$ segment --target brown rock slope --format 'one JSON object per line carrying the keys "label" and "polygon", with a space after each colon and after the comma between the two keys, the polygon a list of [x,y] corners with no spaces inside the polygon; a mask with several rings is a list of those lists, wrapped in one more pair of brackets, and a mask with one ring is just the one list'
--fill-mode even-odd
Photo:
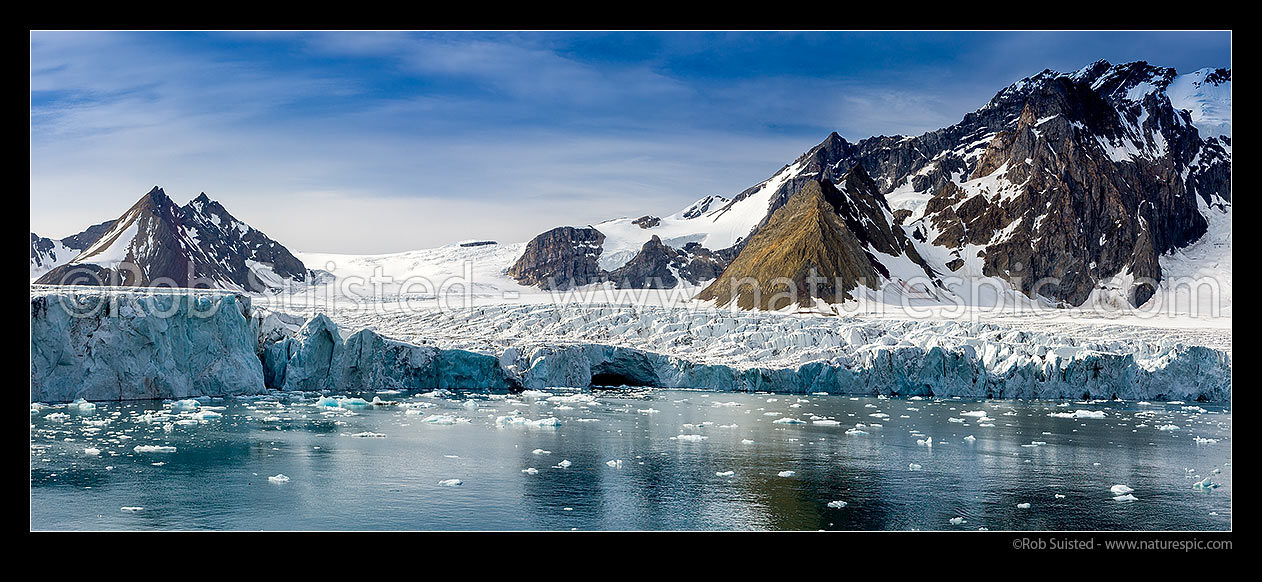
{"label": "brown rock slope", "polygon": [[811,306],[815,297],[836,303],[851,297],[849,292],[859,285],[876,286],[881,279],[873,260],[838,212],[838,207],[845,203],[844,197],[831,183],[814,181],[806,184],[772,215],[766,225],[758,230],[720,277],[698,295],[701,300],[717,300],[717,305],[726,306],[734,302],[742,309],[782,309],[793,304]]}

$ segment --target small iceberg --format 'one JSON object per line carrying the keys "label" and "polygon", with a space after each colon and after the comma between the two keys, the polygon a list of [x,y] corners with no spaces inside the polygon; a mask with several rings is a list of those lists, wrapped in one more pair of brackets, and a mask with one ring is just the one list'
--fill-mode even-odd
{"label": "small iceberg", "polygon": [[734,471],[726,471],[716,472],[715,475],[719,477],[730,477],[734,475]]}
{"label": "small iceberg", "polygon": [[1119,495],[1114,497],[1113,499],[1118,502],[1131,502],[1139,500],[1133,495],[1131,494],[1126,494],[1124,495]]}
{"label": "small iceberg", "polygon": [[449,487],[454,487],[463,485],[463,481],[459,479],[446,479],[438,482],[438,486]]}
{"label": "small iceberg", "polygon": [[1018,503],[1016,507],[1020,509],[1029,509],[1031,506],[1031,504],[1027,502],[1025,503]]}
{"label": "small iceberg", "polygon": [[1128,486],[1120,484],[1115,484],[1110,488],[1110,492],[1114,495],[1122,495],[1133,492],[1135,490]]}
{"label": "small iceberg", "polygon": [[1199,481],[1193,485],[1193,488],[1201,490],[1211,490],[1219,487],[1220,484],[1211,481],[1209,477],[1207,477],[1200,481]]}
{"label": "small iceberg", "polygon": [[794,425],[801,424],[805,424],[805,421],[796,418],[784,417],[773,421],[774,424],[790,424]]}
{"label": "small iceberg", "polygon": [[791,470],[785,470],[787,471],[782,471],[778,473],[779,478],[780,477],[792,477],[796,475],[796,472]]}
{"label": "small iceberg", "polygon": [[922,465],[915,463],[909,463],[908,468],[911,471],[918,471],[922,470]]}
{"label": "small iceberg", "polygon": [[845,501],[837,500],[835,501],[831,501],[827,503],[827,507],[832,508],[838,509],[846,507],[849,504]]}
{"label": "small iceberg", "polygon": [[138,453],[172,453],[176,452],[176,447],[172,446],[148,445],[138,445],[133,448],[133,450]]}
{"label": "small iceberg", "polygon": [[278,475],[268,477],[269,482],[276,483],[286,483],[290,481],[290,477],[283,474],[276,474]]}

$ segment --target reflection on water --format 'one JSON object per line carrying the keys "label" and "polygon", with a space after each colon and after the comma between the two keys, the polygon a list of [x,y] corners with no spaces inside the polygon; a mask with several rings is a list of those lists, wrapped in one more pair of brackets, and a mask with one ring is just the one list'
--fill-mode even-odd
{"label": "reflection on water", "polygon": [[[1078,403],[891,399],[652,390],[634,393],[418,394],[321,395],[280,395],[262,399],[98,404],[95,410],[33,406],[31,421],[31,525],[32,529],[435,530],[910,530],[1231,529],[1231,413],[1221,407],[1178,403]],[[1135,501],[1116,501],[1113,484],[1132,488]],[[176,447],[172,452],[151,451],[146,446]],[[370,404],[374,397],[393,404]]]}

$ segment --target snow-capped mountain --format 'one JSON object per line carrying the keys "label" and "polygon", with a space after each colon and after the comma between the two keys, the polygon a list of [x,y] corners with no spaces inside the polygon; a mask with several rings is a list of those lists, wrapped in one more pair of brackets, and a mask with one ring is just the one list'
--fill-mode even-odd
{"label": "snow-capped mountain", "polygon": [[50,270],[38,279],[36,283],[55,284],[199,287],[220,288],[260,292],[285,286],[287,282],[304,282],[310,276],[305,266],[284,247],[261,232],[238,220],[204,193],[183,207],[176,205],[161,188],[156,186],[113,223],[73,259]]}
{"label": "snow-capped mountain", "polygon": [[[768,221],[758,227],[732,263],[715,281],[698,295],[698,299],[722,306],[735,301],[741,308],[782,309],[795,304],[812,307],[817,299],[831,304],[857,298],[851,293],[857,287],[875,287],[882,281],[898,281],[902,288],[924,297],[935,297],[934,288],[941,286],[900,227],[896,225],[889,207],[861,166],[855,166],[840,179],[836,186],[829,180],[809,181],[782,206],[771,213]],[[750,280],[759,281],[757,288],[743,283]]]}
{"label": "snow-capped mountain", "polygon": [[115,221],[111,220],[100,224],[94,225],[77,234],[57,240],[41,237],[32,232],[31,237],[30,270],[31,281],[34,281],[53,268],[68,263],[110,229]]}
{"label": "snow-capped mountain", "polygon": [[[712,195],[671,216],[615,219],[586,227],[594,232],[581,242],[590,261],[588,277],[575,285],[610,279],[620,286],[645,287],[641,280],[621,281],[609,275],[652,252],[657,258],[670,256],[658,246],[679,251],[690,245],[723,263],[732,262],[799,190],[819,180],[841,185],[858,166],[878,191],[872,197],[891,211],[893,231],[913,242],[890,257],[904,263],[923,264],[929,279],[996,280],[1035,300],[1076,306],[1104,293],[1123,297],[1130,305],[1144,304],[1163,284],[1162,257],[1194,243],[1231,211],[1230,69],[1205,69],[1184,75],[1142,62],[1114,65],[1100,60],[1070,74],[1047,70],[1012,84],[957,124],[917,136],[878,136],[851,143],[835,133],[766,180],[729,199]],[[522,257],[514,270],[564,282],[568,276],[546,252]],[[944,296],[969,299],[967,289],[947,284]],[[887,275],[872,289],[899,281]],[[851,205],[841,204],[835,210],[843,216]],[[676,259],[671,266],[677,270],[689,263]]]}

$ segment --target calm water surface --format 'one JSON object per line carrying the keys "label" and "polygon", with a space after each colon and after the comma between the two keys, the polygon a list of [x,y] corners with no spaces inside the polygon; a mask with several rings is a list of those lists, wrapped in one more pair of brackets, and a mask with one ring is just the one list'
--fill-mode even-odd
{"label": "calm water surface", "polygon": [[[66,406],[33,408],[31,416],[31,528],[38,530],[226,529],[231,530],[928,530],[1231,529],[1231,413],[1223,407],[1193,403],[1079,403],[895,399],[647,390],[636,392],[489,394],[358,394],[397,403],[384,406],[326,399],[314,394],[200,401],[199,406],[157,402],[97,404],[95,411]],[[1131,487],[1134,501],[1115,501],[1114,484]],[[1207,477],[1219,487],[1206,489],[1193,486]]]}

